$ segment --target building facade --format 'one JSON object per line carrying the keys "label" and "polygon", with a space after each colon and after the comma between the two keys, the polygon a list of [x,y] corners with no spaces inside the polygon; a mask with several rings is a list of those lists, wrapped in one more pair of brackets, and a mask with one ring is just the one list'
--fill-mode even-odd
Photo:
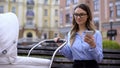
{"label": "building facade", "polygon": [[53,38],[58,35],[62,36],[64,38],[69,31],[71,27],[72,23],[71,24],[73,13],[74,7],[79,4],[84,3],[88,5],[89,5],[93,15],[93,21],[95,24],[97,29],[101,31],[103,36],[103,39],[107,39],[114,40],[120,43],[120,6],[120,0],[0,0],[0,13],[11,12],[15,13],[18,17],[20,23],[20,29],[19,38],[21,42],[30,41],[30,42],[33,41],[33,42],[38,41],[41,39],[49,39]]}
{"label": "building facade", "polygon": [[100,30],[101,31],[103,36],[103,40],[114,40],[118,42],[119,44],[120,42],[120,29],[119,31],[120,27],[120,0],[60,0],[60,15],[61,13],[60,18],[60,28],[59,26],[61,33],[65,34],[64,35],[70,30],[71,26],[71,23],[73,11],[75,6],[79,4],[84,3],[88,5],[89,5],[90,8],[92,12],[93,17],[93,21],[96,27],[96,29]]}
{"label": "building facade", "polygon": [[18,17],[20,26],[19,38],[19,42],[37,42],[41,40],[42,39],[48,39],[53,38],[59,34],[58,28],[59,24],[59,7],[60,1],[58,0],[0,0],[0,13],[11,12],[15,13]]}

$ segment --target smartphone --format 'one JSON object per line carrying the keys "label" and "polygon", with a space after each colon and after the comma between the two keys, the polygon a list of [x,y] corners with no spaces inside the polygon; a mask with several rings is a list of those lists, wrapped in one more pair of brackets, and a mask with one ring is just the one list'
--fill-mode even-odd
{"label": "smartphone", "polygon": [[93,35],[94,33],[94,31],[85,31],[86,34]]}

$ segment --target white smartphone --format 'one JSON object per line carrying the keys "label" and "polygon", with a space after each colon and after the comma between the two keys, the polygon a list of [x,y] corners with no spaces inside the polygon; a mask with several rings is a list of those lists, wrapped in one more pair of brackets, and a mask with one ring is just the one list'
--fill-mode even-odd
{"label": "white smartphone", "polygon": [[94,31],[85,31],[86,34],[93,35],[94,33]]}

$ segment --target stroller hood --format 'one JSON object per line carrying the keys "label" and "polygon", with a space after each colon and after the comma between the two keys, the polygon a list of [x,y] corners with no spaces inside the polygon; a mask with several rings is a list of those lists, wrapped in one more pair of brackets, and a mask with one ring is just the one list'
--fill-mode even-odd
{"label": "stroller hood", "polygon": [[0,14],[0,64],[4,64],[13,63],[15,59],[17,56],[17,45],[18,39],[19,29],[19,25],[17,17],[14,13],[8,12],[10,13],[6,13]]}

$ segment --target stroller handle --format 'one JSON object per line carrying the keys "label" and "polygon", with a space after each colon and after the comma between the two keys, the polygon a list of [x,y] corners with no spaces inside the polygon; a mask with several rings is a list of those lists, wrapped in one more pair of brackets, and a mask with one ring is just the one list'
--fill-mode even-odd
{"label": "stroller handle", "polygon": [[34,48],[38,46],[42,46],[43,45],[39,45],[44,42],[49,43],[64,43],[56,49],[53,54],[50,62],[49,68],[51,68],[54,58],[57,52],[63,47],[64,47],[67,42],[65,39],[61,39],[56,42],[52,39],[48,39],[41,41],[32,47],[29,51],[27,57],[29,57],[31,52]]}
{"label": "stroller handle", "polygon": [[27,57],[29,57],[33,49],[37,47],[37,46],[41,46],[43,45],[39,45],[44,42],[49,43],[63,43],[67,41],[63,39],[61,39],[56,42],[52,39],[45,39],[47,40],[43,40],[39,42],[30,49],[28,53]]}
{"label": "stroller handle", "polygon": [[44,42],[49,43],[64,43],[66,41],[63,39],[61,39],[56,42],[52,39],[51,40],[47,40]]}
{"label": "stroller handle", "polygon": [[54,58],[57,52],[63,47],[64,47],[67,42],[66,40],[61,40],[57,42],[60,42],[64,41],[64,43],[55,50],[52,56],[51,61],[49,67],[50,68],[51,68]]}

